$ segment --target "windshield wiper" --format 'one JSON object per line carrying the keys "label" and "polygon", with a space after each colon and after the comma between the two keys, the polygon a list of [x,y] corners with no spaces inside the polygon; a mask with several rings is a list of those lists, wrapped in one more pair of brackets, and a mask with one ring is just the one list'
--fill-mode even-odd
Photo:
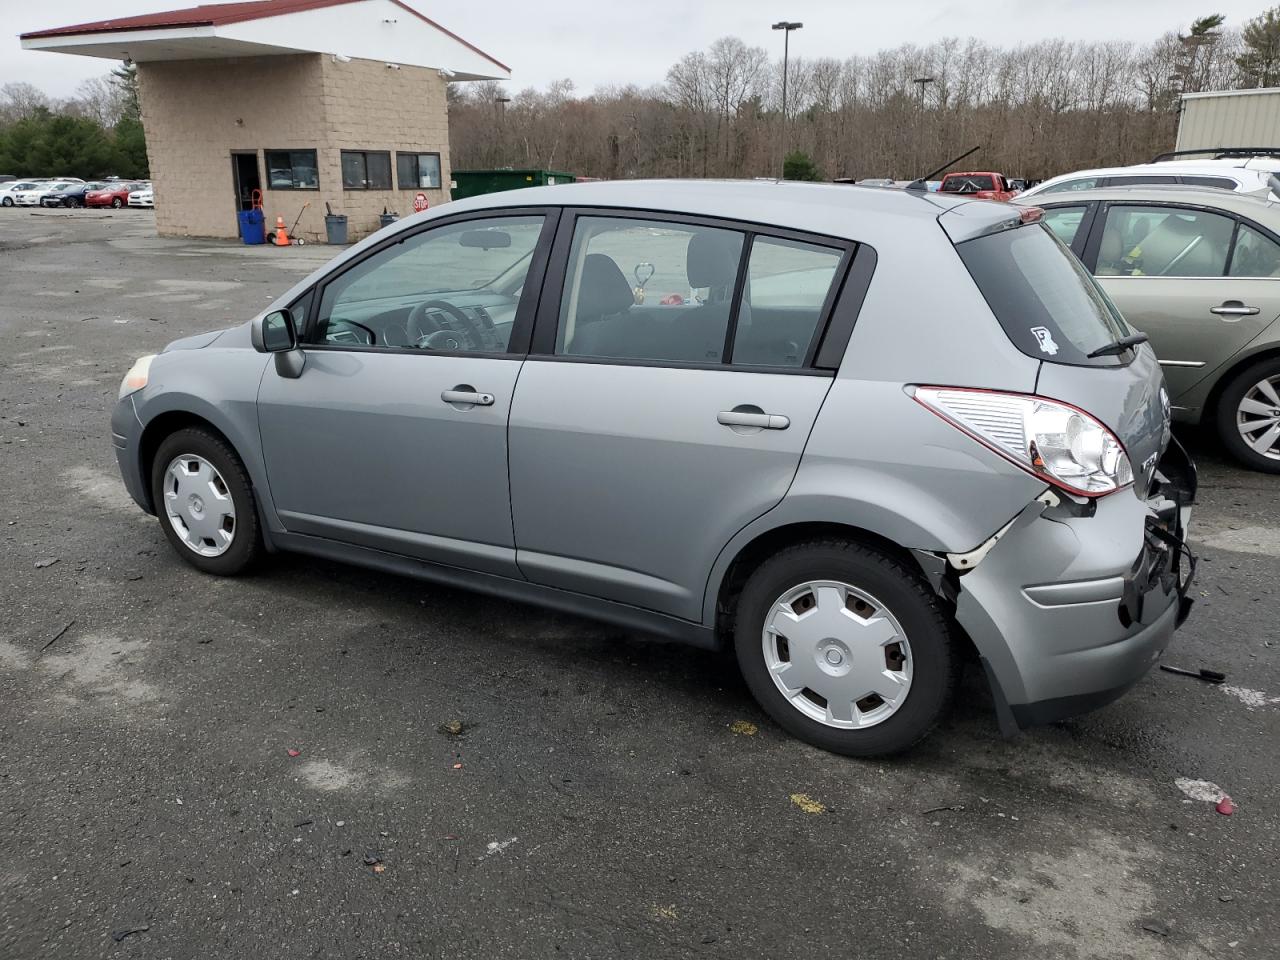
{"label": "windshield wiper", "polygon": [[1110,343],[1098,348],[1087,354],[1088,360],[1104,356],[1117,355],[1132,347],[1148,341],[1149,337],[1144,333],[1139,332],[1118,339]]}

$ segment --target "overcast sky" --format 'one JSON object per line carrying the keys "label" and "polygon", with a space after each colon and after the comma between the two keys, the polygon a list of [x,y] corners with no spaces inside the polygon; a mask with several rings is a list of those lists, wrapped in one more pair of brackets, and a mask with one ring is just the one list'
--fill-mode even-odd
{"label": "overcast sky", "polygon": [[[539,4],[524,0],[473,0],[469,3],[406,0],[428,16],[512,67],[512,86],[517,89],[569,76],[583,93],[603,84],[661,82],[668,67],[687,51],[703,48],[727,33],[781,54],[781,34],[769,31],[769,23],[784,18],[804,22],[804,29],[792,35],[792,51],[798,55],[847,57],[909,42],[923,44],[948,36],[975,36],[1010,45],[1053,37],[1075,40],[1151,40],[1168,29],[1185,29],[1193,18],[1214,10],[1228,15],[1227,25],[1238,27],[1268,6],[1268,0],[968,0],[614,0],[570,0]],[[17,35],[27,31],[195,5],[189,0],[0,0],[0,84],[25,80],[58,97],[71,95],[81,80],[106,73],[113,64],[91,58],[21,50]]]}

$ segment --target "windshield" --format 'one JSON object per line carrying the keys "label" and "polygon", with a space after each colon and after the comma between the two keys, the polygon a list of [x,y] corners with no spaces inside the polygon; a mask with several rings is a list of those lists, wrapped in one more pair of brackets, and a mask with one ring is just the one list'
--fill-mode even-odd
{"label": "windshield", "polygon": [[996,189],[992,176],[987,174],[960,174],[956,175],[948,175],[941,184],[940,192],[969,193],[981,191],[990,191]]}
{"label": "windshield", "polygon": [[1097,366],[1119,365],[1128,361],[1126,355],[1089,358],[1088,354],[1131,333],[1112,302],[1067,247],[1046,226],[1034,224],[966,241],[957,246],[958,253],[1009,338],[1025,354],[1045,362]]}

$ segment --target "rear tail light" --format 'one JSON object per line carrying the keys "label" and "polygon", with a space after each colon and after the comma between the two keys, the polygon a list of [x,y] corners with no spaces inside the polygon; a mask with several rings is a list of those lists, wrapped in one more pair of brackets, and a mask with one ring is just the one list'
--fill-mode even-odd
{"label": "rear tail light", "polygon": [[962,388],[936,387],[916,387],[913,397],[930,411],[1030,473],[1069,492],[1088,497],[1101,497],[1133,483],[1132,467],[1122,444],[1109,429],[1090,415],[1070,405],[1036,396]]}

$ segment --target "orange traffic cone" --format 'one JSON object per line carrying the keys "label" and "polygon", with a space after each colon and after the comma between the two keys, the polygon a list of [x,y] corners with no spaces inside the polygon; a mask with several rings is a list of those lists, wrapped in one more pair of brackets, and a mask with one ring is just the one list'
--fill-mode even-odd
{"label": "orange traffic cone", "polygon": [[290,242],[283,218],[282,216],[278,216],[275,231],[275,245],[289,245]]}

